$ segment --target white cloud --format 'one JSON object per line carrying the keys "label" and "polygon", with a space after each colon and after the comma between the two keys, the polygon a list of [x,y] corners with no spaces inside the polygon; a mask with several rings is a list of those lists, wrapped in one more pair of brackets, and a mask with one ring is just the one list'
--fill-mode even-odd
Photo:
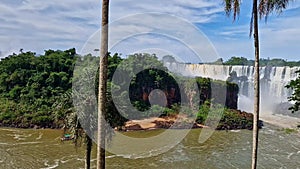
{"label": "white cloud", "polygon": [[[161,51],[170,53],[181,58],[180,60],[188,62],[192,62],[215,61],[218,57],[213,47],[205,35],[192,24],[185,20],[171,15],[158,13],[146,13],[142,14],[132,15],[115,21],[110,24],[109,47],[111,52],[120,52],[126,55],[141,51]],[[93,53],[94,49],[99,47],[99,39],[100,33],[94,35],[84,49],[83,54]]]}
{"label": "white cloud", "polygon": [[128,15],[139,13],[152,12],[165,13],[170,14],[187,19],[192,22],[198,22],[203,23],[211,21],[214,19],[214,14],[223,11],[223,7],[221,7],[219,1],[197,0],[184,0],[186,1],[178,0],[167,1],[165,0],[146,0],[140,1],[126,0],[118,1],[111,1],[111,11],[117,11],[111,13],[112,18],[115,19]]}
{"label": "white cloud", "polygon": [[[88,38],[91,33],[95,31],[94,25],[84,23],[76,20],[77,19],[86,19],[87,21],[96,20],[97,14],[90,15],[97,5],[96,1],[84,1],[78,0],[60,1],[56,0],[46,1],[26,0],[28,1],[19,2],[19,4],[12,4],[8,2],[0,4],[0,8],[2,12],[0,16],[1,25],[0,38],[1,51],[12,51],[17,52],[19,48],[23,48],[26,50],[33,50],[41,53],[45,49],[51,48],[56,49],[64,49],[68,47],[73,47],[80,48],[85,40]],[[16,41],[20,42],[11,45],[10,41]]]}
{"label": "white cloud", "polygon": [[293,17],[280,17],[275,20],[274,20],[266,25],[262,25],[261,28],[261,40],[262,52],[262,56],[267,57],[279,57],[284,58],[290,60],[299,60],[300,48],[299,49],[300,39],[300,16],[295,16]]}
{"label": "white cloud", "polygon": [[[268,57],[273,58],[281,58],[289,60],[299,60],[299,56],[300,50],[299,46],[300,42],[300,13],[297,11],[300,6],[300,2],[295,2],[295,1],[289,5],[288,9],[283,11],[280,15],[270,15],[266,24],[264,19],[262,19],[259,24],[260,26],[259,33],[260,31],[260,49],[261,57],[266,58]],[[210,37],[215,45],[218,51],[223,58],[228,58],[232,56],[240,56],[247,57],[253,59],[254,54],[253,43],[253,37],[249,39],[249,18],[241,15],[239,20],[232,24],[229,24],[224,21],[223,20],[223,24],[220,20],[220,27],[216,29],[215,33],[210,35]]]}
{"label": "white cloud", "polygon": [[[44,49],[66,49],[70,47],[76,47],[79,51],[84,43],[93,33],[97,31],[100,24],[100,1],[92,0],[51,0],[47,1],[37,0],[2,0],[0,7],[1,14],[0,17],[0,49],[2,56],[12,52],[18,52],[21,47],[25,50],[32,50],[38,53],[42,53]],[[243,3],[244,7],[240,17],[240,22],[234,25],[222,24],[232,21],[224,16],[222,1],[208,0],[144,0],[140,1],[130,0],[114,0],[110,2],[110,21],[116,21],[120,18],[139,13],[143,13],[152,12],[170,14],[198,25],[209,25],[212,23],[220,23],[212,27],[209,26],[205,28],[204,32],[214,32],[208,33],[208,37],[212,40],[221,56],[243,55],[250,58],[253,54],[252,39],[248,38],[249,30],[249,11],[244,10],[251,4],[246,1]],[[300,24],[299,20],[300,14],[295,12],[300,6],[300,2],[294,2],[289,5],[289,9],[285,11],[286,15],[282,15],[279,17],[270,17],[269,21],[267,25],[261,24],[261,43],[262,55],[267,56],[272,56],[276,54],[280,57],[285,57],[286,52],[290,57],[297,58],[296,54],[300,52],[298,47],[300,36],[299,28]],[[173,34],[183,39],[194,39],[193,44],[188,44],[193,47],[200,46],[205,46],[195,39],[192,34],[182,33],[179,23],[171,23],[163,18],[158,18],[160,22],[156,23],[157,18],[137,18],[139,19],[129,21],[133,24],[124,26],[120,24],[111,29],[119,29],[118,33],[143,32],[152,32],[155,26],[146,25],[142,21],[152,22],[170,28],[168,33]],[[163,45],[159,39],[147,36],[149,38],[136,38],[135,41],[141,44],[152,46],[150,48],[157,50],[157,45],[162,49],[166,46],[177,48],[175,44],[165,41]],[[122,34],[114,37],[122,37]],[[109,38],[113,39],[114,35]]]}
{"label": "white cloud", "polygon": [[[64,49],[70,46],[80,49],[86,39],[96,31],[100,24],[100,1],[92,0],[52,0],[48,1],[30,0],[18,0],[14,1],[4,0],[0,5],[1,14],[0,19],[1,23],[0,28],[0,41],[1,51],[18,51],[21,46],[26,50],[33,50],[41,53],[45,49],[51,48],[56,49]],[[190,21],[201,22],[210,22],[215,16],[213,15],[221,10],[220,6],[214,1],[201,0],[197,1],[191,0],[184,1],[176,0],[172,1],[150,0],[137,1],[129,0],[111,1],[110,14],[112,21],[116,20],[121,17],[138,13],[151,12],[159,12],[172,14],[186,19]]]}

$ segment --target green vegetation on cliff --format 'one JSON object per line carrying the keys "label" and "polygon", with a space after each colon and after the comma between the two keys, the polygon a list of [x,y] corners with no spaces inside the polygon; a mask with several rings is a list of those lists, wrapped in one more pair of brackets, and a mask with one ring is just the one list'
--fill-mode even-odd
{"label": "green vegetation on cliff", "polygon": [[[117,54],[109,57],[108,76],[109,80],[108,85],[108,114],[107,119],[113,127],[122,125],[127,119],[140,118],[155,116],[177,114],[180,108],[185,106],[182,99],[199,106],[200,111],[203,104],[208,102],[212,105],[220,105],[226,108],[233,109],[237,109],[237,104],[238,86],[233,83],[213,80],[199,77],[195,78],[177,77],[177,75],[167,73],[167,70],[154,54],[135,54],[123,59]],[[78,58],[98,62],[99,58],[91,55],[81,56],[77,55],[75,49],[71,49],[64,51],[47,50],[44,55],[38,56],[32,52],[14,54],[0,61],[0,125],[4,126],[23,127],[32,127],[35,125],[42,127],[60,127],[67,115],[74,111],[72,100],[72,83],[75,78],[81,78],[73,76],[74,67]],[[131,103],[136,109],[139,114],[135,114],[134,109],[126,110],[126,106],[121,110],[116,108],[118,104],[122,104],[126,97],[129,97]],[[163,92],[156,95],[156,97],[163,93],[167,98],[160,100],[161,97],[149,99],[152,91],[158,89]],[[126,86],[124,82],[128,76],[132,77],[129,87],[129,91],[125,90]],[[113,77],[114,73],[118,69],[122,74],[121,76]],[[192,83],[197,85],[198,93],[191,88]],[[114,94],[120,102],[113,102],[112,95]],[[95,83],[97,85],[98,78],[95,78]],[[95,92],[97,93],[97,86],[95,85]],[[225,97],[218,97],[214,94],[220,95]],[[115,89],[113,93],[109,89]],[[201,112],[196,117],[200,117]],[[141,70],[136,73],[135,70]],[[145,111],[150,109],[151,106],[151,111]]]}
{"label": "green vegetation on cliff", "polygon": [[3,125],[8,124],[13,126],[28,127],[32,124],[43,126],[47,126],[55,121],[52,104],[64,93],[71,90],[73,71],[72,72],[76,57],[76,53],[75,49],[71,49],[64,51],[59,51],[47,50],[44,55],[38,56],[32,52],[21,53],[17,55],[15,54],[9,56],[1,60],[0,65],[0,113],[0,121]]}
{"label": "green vegetation on cliff", "polygon": [[[287,66],[291,67],[296,66],[300,66],[300,61],[289,61],[282,59],[275,58],[273,59],[267,59],[261,58],[259,62],[260,62],[260,66]],[[254,66],[254,61],[252,60],[248,60],[247,58],[241,57],[231,57],[231,58],[223,63],[225,65],[241,65],[250,66]]]}
{"label": "green vegetation on cliff", "polygon": [[[224,62],[223,58],[220,58],[213,62],[205,62],[205,65],[206,64],[219,65],[230,65],[235,66],[233,65],[250,66],[254,66],[254,60],[248,60],[247,58],[243,57],[234,56]],[[290,66],[288,67],[300,66],[300,60],[298,61],[288,61],[283,59],[277,58],[269,59],[271,58],[266,59],[264,58],[260,58],[260,66]],[[164,56],[162,60],[165,62],[178,62],[173,56],[167,55],[165,56]],[[198,64],[204,64],[203,62]],[[190,63],[185,63],[188,64],[192,64]]]}

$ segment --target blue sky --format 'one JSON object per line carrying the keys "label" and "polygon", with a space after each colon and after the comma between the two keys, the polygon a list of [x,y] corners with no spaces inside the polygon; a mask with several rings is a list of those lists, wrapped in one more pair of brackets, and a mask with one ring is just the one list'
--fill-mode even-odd
{"label": "blue sky", "polygon": [[[4,57],[13,52],[18,53],[20,48],[42,54],[45,49],[59,49],[63,50],[73,47],[80,51],[93,34],[98,37],[97,32],[100,26],[100,0],[51,0],[47,1],[41,0],[1,0],[0,5],[0,57]],[[251,6],[251,1],[247,0],[242,0],[242,6],[240,15],[236,22],[232,22],[232,18],[228,18],[223,11],[222,0],[144,0],[140,1],[130,0],[112,0],[110,10],[110,22],[122,22],[131,15],[153,12],[158,13],[168,14],[179,18],[171,22],[162,17],[148,20],[148,24],[153,22],[157,24],[157,20],[161,20],[161,24],[166,27],[172,27],[174,32],[184,32],[190,29],[178,25],[176,21],[190,22],[199,29],[200,35],[203,31],[203,36],[207,37],[211,45],[215,50],[218,55],[210,58],[220,57],[227,59],[233,56],[241,56],[253,59],[253,44],[252,39],[249,39],[249,25]],[[278,16],[276,14],[269,17],[267,25],[262,19],[260,26],[261,57],[280,58],[291,60],[299,60],[300,45],[300,1],[295,1],[290,4],[288,9]],[[182,46],[177,46],[172,37],[167,37],[148,34],[144,34],[125,39],[119,48],[111,47],[113,52],[115,50],[125,55],[131,52],[156,52],[160,55],[166,54],[179,55],[184,58],[187,54],[191,57],[192,54],[184,50]],[[136,24],[144,18],[135,19],[129,17],[131,22],[131,26],[122,27],[117,24],[118,32],[123,32],[128,30],[140,32],[149,31],[149,25]],[[193,38],[198,36],[191,35],[183,38]],[[197,45],[193,41],[190,45]],[[211,57],[205,53],[206,57]]]}

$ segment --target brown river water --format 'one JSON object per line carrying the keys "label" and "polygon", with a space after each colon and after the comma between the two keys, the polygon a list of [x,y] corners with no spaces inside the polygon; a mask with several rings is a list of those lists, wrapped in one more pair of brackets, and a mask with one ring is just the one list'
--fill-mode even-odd
{"label": "brown river water", "polygon": [[[132,159],[125,156],[115,155],[108,153],[106,157],[107,163],[106,168],[113,169],[146,169],[150,168],[169,169],[227,169],[236,168],[243,169],[251,167],[251,159],[252,131],[247,130],[227,131],[216,131],[205,143],[199,143],[198,139],[201,129],[192,129],[189,133],[181,142],[167,152],[146,158],[137,158]],[[62,134],[62,130],[44,130],[0,128],[0,169],[77,169],[84,168],[84,145],[77,148],[70,142],[61,142],[60,138]],[[259,141],[259,145],[258,168],[264,169],[300,169],[300,133],[294,133],[288,134],[279,128],[268,125],[260,130]],[[123,133],[131,137],[151,137],[162,132],[164,130],[154,130],[150,131],[137,131]],[[96,160],[96,149],[94,145],[92,155],[92,168],[95,168]]]}

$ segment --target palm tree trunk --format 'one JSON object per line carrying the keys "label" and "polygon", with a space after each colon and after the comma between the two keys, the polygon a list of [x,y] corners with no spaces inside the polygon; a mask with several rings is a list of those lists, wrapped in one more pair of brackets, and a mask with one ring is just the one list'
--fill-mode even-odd
{"label": "palm tree trunk", "polygon": [[253,115],[254,113],[253,126],[253,139],[252,158],[252,169],[256,169],[257,165],[257,161],[258,143],[258,129],[259,113],[260,97],[259,70],[259,43],[258,24],[258,9],[257,11],[258,5],[257,7],[258,3],[257,0],[253,0],[253,19],[254,37],[255,57],[255,69],[254,88],[254,110]]}
{"label": "palm tree trunk", "polygon": [[92,146],[92,140],[87,134],[86,137],[86,158],[85,165],[85,169],[90,169],[91,154]]}
{"label": "palm tree trunk", "polygon": [[100,58],[100,61],[99,66],[100,66],[99,73],[99,84],[98,105],[98,128],[97,135],[98,133],[97,146],[97,169],[105,169],[105,143],[104,120],[106,112],[106,105],[105,107],[106,101],[107,80],[108,48],[108,29],[109,7],[109,0],[102,0],[102,20],[101,27],[102,25],[101,36]]}

